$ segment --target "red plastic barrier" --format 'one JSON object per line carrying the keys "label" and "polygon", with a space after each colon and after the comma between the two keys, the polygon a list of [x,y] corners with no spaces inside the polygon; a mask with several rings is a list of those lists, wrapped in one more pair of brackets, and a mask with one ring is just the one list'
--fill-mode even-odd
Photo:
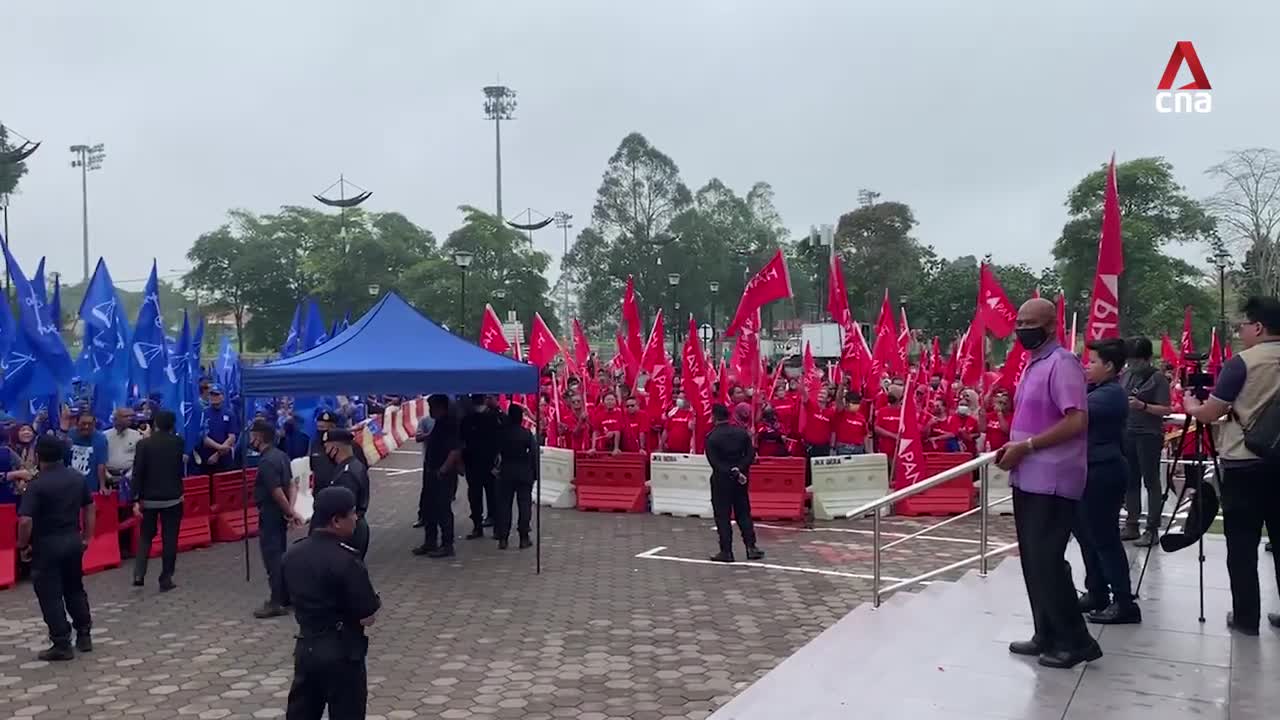
{"label": "red plastic barrier", "polygon": [[13,504],[0,504],[0,589],[6,589],[16,584],[17,572],[17,553],[16,549],[17,531],[17,506]]}
{"label": "red plastic barrier", "polygon": [[648,455],[639,452],[611,453],[581,452],[574,455],[577,509],[629,512],[645,512],[647,508],[647,487]]}
{"label": "red plastic barrier", "polygon": [[380,459],[387,457],[390,453],[383,435],[382,433],[373,434],[373,442]]}
{"label": "red plastic barrier", "polygon": [[759,520],[803,520],[805,516],[807,457],[784,457],[780,458],[759,458],[750,470],[749,493],[752,518]]}
{"label": "red plastic barrier", "polygon": [[93,537],[82,557],[82,567],[85,575],[121,566],[122,560],[119,539],[119,504],[117,495],[114,491],[108,494],[94,493],[93,497],[95,508],[96,521]]}
{"label": "red plastic barrier", "polygon": [[[895,504],[895,514],[910,516],[943,516],[956,515],[974,508],[973,483],[971,475],[964,475],[901,501]],[[969,461],[974,457],[967,453],[924,452],[925,467],[922,478],[928,478]],[[895,483],[895,489],[902,487]]]}
{"label": "red plastic barrier", "polygon": [[417,415],[410,412],[410,402],[406,402],[401,404],[401,411],[399,417],[402,423],[402,426],[408,440],[412,440],[415,436],[417,431],[416,424]]}
{"label": "red plastic barrier", "polygon": [[[211,509],[212,539],[217,542],[231,542],[241,540],[247,536],[254,537],[258,534],[259,524],[258,508],[253,504],[252,493],[257,473],[256,467],[247,470],[247,477],[243,478],[239,471],[216,474],[212,479],[213,503]],[[245,486],[247,482],[249,496],[246,514]]]}
{"label": "red plastic barrier", "polygon": [[[208,547],[213,544],[211,516],[211,482],[209,476],[201,475],[184,478],[183,514],[179,527],[177,547],[179,552]],[[163,547],[160,537],[160,526],[149,550],[149,557],[155,558],[161,554]],[[141,532],[140,523],[133,526],[133,543],[135,554],[138,550]]]}

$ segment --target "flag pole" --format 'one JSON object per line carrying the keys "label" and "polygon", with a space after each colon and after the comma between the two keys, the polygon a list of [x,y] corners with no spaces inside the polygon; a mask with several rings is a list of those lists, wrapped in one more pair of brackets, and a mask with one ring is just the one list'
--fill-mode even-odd
{"label": "flag pole", "polygon": [[[535,396],[537,407],[535,414],[535,464],[534,468],[535,488],[535,522],[536,526],[535,555],[535,573],[540,575],[541,569],[541,461],[543,435],[542,428],[542,412],[543,402],[539,391]],[[555,372],[551,371],[551,377],[554,388],[556,380]]]}

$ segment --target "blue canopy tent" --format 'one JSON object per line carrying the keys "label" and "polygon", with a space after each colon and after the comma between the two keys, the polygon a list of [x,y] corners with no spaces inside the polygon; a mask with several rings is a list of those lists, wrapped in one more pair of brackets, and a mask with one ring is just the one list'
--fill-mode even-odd
{"label": "blue canopy tent", "polygon": [[[321,395],[337,392],[356,394],[531,394],[539,391],[539,372],[531,365],[490,352],[440,327],[396,294],[390,293],[347,329],[313,349],[275,362],[242,368],[242,397],[259,397]],[[538,514],[536,562],[540,573],[540,504],[534,504]],[[540,496],[540,459],[535,464],[536,498]]]}
{"label": "blue canopy tent", "polygon": [[535,367],[488,351],[441,328],[392,292],[381,299],[370,311],[337,336],[308,351],[272,363],[243,368],[242,394],[247,396],[320,395],[339,391],[355,394],[443,393],[452,395],[480,393],[536,393],[539,388],[538,372]]}

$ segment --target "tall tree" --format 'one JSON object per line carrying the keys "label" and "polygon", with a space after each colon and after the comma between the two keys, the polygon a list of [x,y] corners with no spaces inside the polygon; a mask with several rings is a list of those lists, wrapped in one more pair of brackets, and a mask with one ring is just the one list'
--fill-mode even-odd
{"label": "tall tree", "polygon": [[[1217,315],[1206,287],[1207,280],[1202,270],[1166,252],[1169,248],[1190,243],[1208,243],[1215,235],[1215,222],[1200,203],[1190,197],[1174,178],[1172,165],[1161,157],[1149,157],[1118,164],[1116,171],[1122,219],[1122,233],[1125,271],[1120,280],[1120,328],[1122,335],[1144,334],[1157,335],[1164,330],[1180,327],[1184,306],[1192,305],[1196,316],[1209,318]],[[1070,192],[1066,204],[1070,216],[1052,250],[1064,292],[1073,309],[1085,309],[1097,262],[1098,242],[1107,169],[1103,165],[1080,181]],[[1197,327],[1197,343],[1207,342],[1209,323]]]}
{"label": "tall tree", "polygon": [[[17,163],[0,163],[0,195],[7,195],[12,193],[16,188],[19,181],[27,171],[25,163],[19,162]],[[0,122],[0,152],[10,150],[15,147],[10,141],[9,135],[4,125]]]}
{"label": "tall tree", "polygon": [[[836,246],[846,267],[851,310],[860,322],[869,322],[878,311],[884,289],[888,287],[895,307],[901,295],[912,297],[924,278],[926,268],[936,258],[932,247],[923,245],[910,234],[917,222],[910,207],[906,203],[888,201],[868,203],[840,217],[835,234]],[[825,257],[815,261],[825,263]]]}
{"label": "tall tree", "polygon": [[1209,209],[1217,219],[1223,242],[1222,249],[1244,259],[1235,275],[1242,293],[1280,296],[1280,152],[1265,148],[1251,148],[1232,152],[1225,161],[1209,168],[1205,173],[1221,183],[1221,188],[1208,202]]}

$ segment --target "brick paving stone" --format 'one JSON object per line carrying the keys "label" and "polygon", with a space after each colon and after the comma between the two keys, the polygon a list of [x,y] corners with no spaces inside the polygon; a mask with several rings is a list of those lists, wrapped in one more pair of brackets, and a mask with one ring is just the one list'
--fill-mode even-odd
{"label": "brick paving stone", "polygon": [[[701,560],[715,547],[714,531],[705,519],[542,509],[542,575],[534,574],[534,551],[499,551],[494,540],[457,540],[458,557],[447,562],[415,557],[408,552],[422,537],[411,527],[418,490],[417,454],[394,454],[373,472],[371,574],[385,605],[370,633],[369,717],[390,720],[415,718],[653,720],[702,718],[870,596],[870,581],[856,577],[636,557],[661,546],[656,555]],[[131,588],[129,568],[106,571],[85,579],[95,618],[95,652],[67,664],[36,662],[34,653],[46,646],[46,632],[28,582],[0,594],[0,717],[233,719],[282,717],[289,684],[295,622],[289,617],[259,622],[250,613],[267,595],[258,550],[253,540],[248,547],[252,580],[244,582],[244,546],[235,542],[179,555],[176,591],[160,595],[153,574],[145,588]],[[770,564],[858,575],[871,573],[869,523],[821,523],[815,532],[784,523],[760,523],[758,532]],[[973,543],[923,540],[886,550],[881,562],[885,578],[915,575],[975,554]],[[881,524],[887,533],[908,533],[925,526],[920,520],[892,518]],[[992,544],[1012,540],[1011,518],[991,518]],[[952,538],[977,539],[976,523],[961,522],[939,533]],[[463,488],[455,509],[459,534],[469,531]]]}

